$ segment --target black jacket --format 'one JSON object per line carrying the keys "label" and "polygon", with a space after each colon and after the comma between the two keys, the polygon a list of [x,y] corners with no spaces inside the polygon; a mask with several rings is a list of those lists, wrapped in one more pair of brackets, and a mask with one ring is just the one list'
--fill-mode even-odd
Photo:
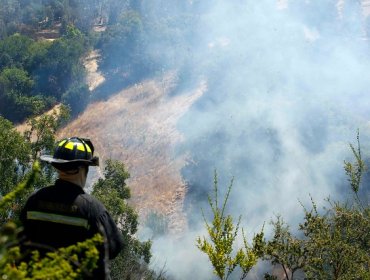
{"label": "black jacket", "polygon": [[123,248],[123,243],[122,236],[113,220],[105,208],[100,202],[90,195],[85,193],[82,188],[74,184],[59,179],[55,183],[55,185],[41,189],[32,195],[28,200],[22,210],[20,218],[24,226],[24,233],[27,239],[33,243],[37,243],[56,248],[65,247],[85,240],[92,237],[97,233],[101,233],[105,240],[104,247],[99,248],[100,254],[99,267],[94,273],[93,279],[107,279],[109,273],[106,259],[114,259]]}

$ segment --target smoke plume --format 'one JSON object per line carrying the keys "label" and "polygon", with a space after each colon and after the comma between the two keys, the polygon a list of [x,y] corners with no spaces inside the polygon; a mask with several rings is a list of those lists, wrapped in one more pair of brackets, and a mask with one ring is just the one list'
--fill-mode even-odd
{"label": "smoke plume", "polygon": [[[181,237],[154,240],[154,254],[160,266],[164,263],[169,274],[179,279],[212,279],[212,273],[206,257],[196,250],[195,237],[204,234],[200,208],[207,209],[207,196],[212,190],[214,168],[218,171],[220,191],[225,190],[231,178],[236,177],[230,199],[228,211],[236,216],[243,215],[242,222],[250,236],[276,215],[280,214],[294,227],[304,215],[300,203],[310,208],[310,195],[319,206],[324,204],[324,198],[341,199],[349,194],[343,169],[343,160],[352,157],[348,144],[356,142],[356,130],[360,129],[363,148],[368,147],[369,89],[370,52],[364,13],[359,2],[326,0],[314,1],[274,1],[270,0],[250,1],[234,1],[192,1],[187,3],[187,10],[197,17],[186,41],[189,45],[185,53],[175,53],[171,61],[182,61],[181,76],[183,86],[192,88],[198,79],[206,79],[208,89],[177,125],[185,137],[185,141],[178,149],[178,153],[190,153],[189,163],[183,170],[183,176],[189,187],[186,206],[190,229]],[[160,42],[156,42],[156,47],[161,48]]]}

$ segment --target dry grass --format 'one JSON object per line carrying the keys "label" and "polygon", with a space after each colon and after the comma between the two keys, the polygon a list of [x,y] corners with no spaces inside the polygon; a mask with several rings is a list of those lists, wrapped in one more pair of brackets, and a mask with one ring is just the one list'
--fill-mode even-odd
{"label": "dry grass", "polygon": [[[27,121],[22,122],[24,123],[18,125],[15,127],[18,132],[22,134],[26,131],[30,129],[30,127],[27,123]],[[50,115],[54,114],[59,115],[61,106],[61,104],[58,104],[56,105],[48,111],[41,115]],[[35,118],[37,119],[41,117],[39,116]],[[36,139],[32,139],[30,140],[34,140]]]}
{"label": "dry grass", "polygon": [[89,137],[93,140],[97,152],[103,161],[108,158],[118,159],[124,162],[132,176],[129,182],[132,192],[131,202],[138,211],[141,218],[153,211],[166,215],[169,219],[171,232],[183,231],[186,226],[186,219],[182,210],[186,189],[180,171],[185,163],[185,156],[174,157],[174,148],[182,139],[182,135],[176,130],[176,124],[178,120],[205,90],[205,85],[201,85],[198,89],[180,96],[169,97],[167,93],[171,91],[174,79],[172,75],[168,75],[158,80],[150,80],[121,91],[108,100],[95,103],[90,105],[83,114],[58,133],[58,137],[73,136]]}

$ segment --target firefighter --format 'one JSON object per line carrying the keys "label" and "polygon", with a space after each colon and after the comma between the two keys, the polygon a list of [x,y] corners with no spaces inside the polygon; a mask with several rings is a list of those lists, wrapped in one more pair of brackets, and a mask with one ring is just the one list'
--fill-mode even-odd
{"label": "firefighter", "polygon": [[99,166],[99,159],[93,156],[94,147],[90,140],[76,137],[62,139],[56,145],[53,156],[43,155],[40,159],[51,164],[58,171],[58,178],[54,185],[39,190],[29,197],[21,213],[20,218],[24,226],[24,236],[29,244],[42,244],[44,248],[50,248],[55,249],[72,245],[85,240],[99,233],[104,237],[104,245],[99,248],[100,256],[97,268],[90,277],[86,276],[85,279],[110,279],[109,272],[109,259],[114,259],[123,248],[122,235],[104,206],[98,200],[83,191],[90,166]]}

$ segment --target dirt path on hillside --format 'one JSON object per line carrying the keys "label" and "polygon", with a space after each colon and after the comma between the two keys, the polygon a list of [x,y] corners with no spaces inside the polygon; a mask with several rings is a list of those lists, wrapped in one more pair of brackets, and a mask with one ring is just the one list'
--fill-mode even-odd
{"label": "dirt path on hillside", "polygon": [[118,159],[124,162],[131,175],[129,185],[132,191],[132,203],[143,220],[151,211],[163,214],[168,218],[171,234],[185,230],[187,225],[183,207],[186,190],[180,171],[185,163],[185,156],[175,157],[174,152],[175,147],[182,139],[182,135],[177,131],[176,126],[177,121],[187,110],[203,93],[206,87],[203,83],[194,91],[177,96],[169,97],[175,79],[171,74],[161,79],[147,81],[124,90],[107,100],[91,104],[80,117],[58,133],[58,137],[77,135],[91,138],[95,143],[97,152],[103,161],[109,158]]}
{"label": "dirt path on hillside", "polygon": [[91,50],[84,60],[84,63],[83,63],[87,73],[86,74],[86,84],[87,84],[90,91],[92,91],[105,81],[105,77],[103,75],[98,69],[98,65],[100,58],[100,54],[98,50]]}
{"label": "dirt path on hillside", "polygon": [[[88,53],[88,54],[84,59],[83,63],[86,70],[86,84],[87,84],[90,91],[92,91],[101,84],[105,81],[105,77],[103,75],[98,69],[98,65],[100,58],[100,54],[97,50],[93,50]],[[16,126],[17,131],[23,134],[26,130],[30,129],[26,121]],[[43,114],[51,115],[49,114],[59,113],[61,104],[57,104],[52,108],[48,111]]]}

